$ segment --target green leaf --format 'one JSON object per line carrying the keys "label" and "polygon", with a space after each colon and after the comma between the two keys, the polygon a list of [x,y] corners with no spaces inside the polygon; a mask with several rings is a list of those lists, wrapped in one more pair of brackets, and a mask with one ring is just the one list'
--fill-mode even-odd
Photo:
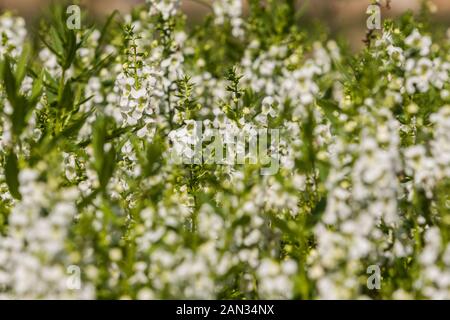
{"label": "green leaf", "polygon": [[29,113],[27,100],[23,97],[19,96],[13,105],[13,112],[11,116],[11,120],[13,125],[13,133],[18,137],[22,132],[26,125],[26,120]]}
{"label": "green leaf", "polygon": [[74,78],[74,81],[78,82],[79,81],[88,81],[90,77],[91,77],[97,72],[107,65],[111,62],[112,62],[115,57],[115,54],[111,54],[96,62],[91,68],[87,68],[82,71],[79,75]]}
{"label": "green leaf", "polygon": [[323,99],[317,99],[316,101],[317,105],[321,107],[330,122],[334,125],[338,124],[338,119],[335,114],[336,111],[340,113],[340,111],[338,104],[334,101],[329,99],[325,99],[321,98]]}
{"label": "green leaf", "polygon": [[60,101],[60,105],[61,111],[65,112],[69,112],[72,111],[74,103],[74,93],[72,89],[71,81],[67,81],[64,86],[61,96]]}
{"label": "green leaf", "polygon": [[26,75],[27,67],[28,63],[28,59],[31,55],[31,48],[30,46],[27,42],[23,47],[21,56],[20,57],[17,63],[16,70],[15,75],[16,73],[17,82],[15,83],[19,84],[22,83]]}
{"label": "green leaf", "polygon": [[18,175],[19,173],[17,156],[11,151],[6,157],[5,169],[5,173],[6,183],[12,196],[17,199],[21,200],[21,195],[19,191],[19,184]]}
{"label": "green leaf", "polygon": [[114,171],[115,166],[116,162],[116,152],[113,143],[107,143],[107,119],[103,117],[99,117],[95,125],[93,138],[94,160],[94,166],[97,172],[101,190],[104,191]]}
{"label": "green leaf", "polygon": [[42,73],[35,79],[33,83],[31,95],[30,99],[31,103],[35,105],[39,100],[42,94],[44,81],[43,83],[44,76],[44,72],[40,72]]}
{"label": "green leaf", "polygon": [[108,145],[111,147],[106,152],[105,156],[104,157],[104,161],[100,172],[99,179],[100,185],[102,190],[105,190],[108,183],[113,174],[115,168],[116,162],[116,152],[112,143]]}
{"label": "green leaf", "polygon": [[147,163],[145,167],[144,168],[144,175],[146,176],[150,176],[157,173],[157,172],[160,168],[162,164],[163,149],[161,141],[155,139],[154,143],[149,144],[147,148]]}
{"label": "green leaf", "polygon": [[50,32],[52,44],[54,45],[54,50],[60,53],[59,54],[61,57],[61,53],[64,51],[64,47],[62,34],[61,34],[53,27],[51,27]]}
{"label": "green leaf", "polygon": [[102,47],[106,38],[107,34],[108,31],[114,18],[119,12],[118,10],[114,10],[113,12],[108,18],[101,31],[101,35],[98,41],[98,44],[96,49],[95,56],[98,58],[100,56]]}
{"label": "green leaf", "polygon": [[5,87],[5,89],[8,99],[13,106],[16,104],[17,96],[17,84],[16,79],[12,71],[11,64],[11,59],[7,56],[5,56],[5,60],[3,66],[3,79]]}
{"label": "green leaf", "polygon": [[105,142],[107,133],[106,132],[106,122],[104,118],[99,116],[95,124],[93,137],[92,141],[94,153],[94,157],[96,169],[98,172],[101,168],[102,164],[104,160],[104,151],[103,147]]}
{"label": "green leaf", "polygon": [[77,134],[82,127],[86,122],[87,118],[91,115],[93,111],[92,111],[85,113],[80,116],[75,117],[71,118],[71,121],[65,126],[63,130],[60,134],[63,137],[67,138],[71,138]]}
{"label": "green leaf", "polygon": [[16,136],[20,135],[20,134],[25,126],[25,121],[27,113],[27,103],[26,99],[18,94],[18,87],[16,79],[11,67],[11,61],[9,57],[6,56],[3,68],[3,78],[8,100],[11,104],[13,108],[13,112],[11,116],[11,119],[13,127],[13,132]]}
{"label": "green leaf", "polygon": [[76,57],[77,45],[75,32],[72,30],[69,31],[67,35],[67,39],[65,44],[65,58],[63,66],[63,69],[66,70],[71,66]]}
{"label": "green leaf", "polygon": [[60,61],[62,58],[62,47],[63,47],[59,38],[53,28],[51,28],[49,32],[52,38],[50,43],[45,37],[45,35],[41,35],[41,40],[44,45],[54,54],[58,57],[58,61],[61,65]]}

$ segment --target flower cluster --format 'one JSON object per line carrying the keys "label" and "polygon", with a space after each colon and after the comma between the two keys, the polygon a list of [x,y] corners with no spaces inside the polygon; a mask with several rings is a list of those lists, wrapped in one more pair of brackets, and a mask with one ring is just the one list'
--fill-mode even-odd
{"label": "flower cluster", "polygon": [[[382,30],[368,33],[365,49],[351,53],[342,41],[333,40],[321,27],[299,19],[293,0],[248,0],[248,13],[239,0],[213,0],[209,17],[195,26],[187,25],[179,0],[149,0],[125,16],[112,15],[102,26],[67,29],[64,8],[55,5],[41,26],[39,40],[32,46],[22,19],[6,12],[0,19],[0,298],[157,299],[363,299],[449,299],[450,291],[450,33],[425,23],[431,18],[425,7],[417,18],[410,12],[395,20],[385,20]],[[370,270],[375,270],[379,285],[371,286]]]}
{"label": "flower cluster", "polygon": [[1,16],[0,33],[1,37],[0,50],[0,58],[4,58],[5,55],[9,55],[13,57],[19,57],[23,48],[23,44],[27,35],[27,31],[25,27],[25,20],[20,17],[15,17],[8,13],[6,13]]}
{"label": "flower cluster", "polygon": [[227,22],[231,25],[232,29],[232,35],[239,38],[244,36],[243,22],[242,17],[243,12],[242,5],[242,1],[238,0],[219,0],[213,2],[213,9],[215,17],[215,23],[219,25],[223,25]]}

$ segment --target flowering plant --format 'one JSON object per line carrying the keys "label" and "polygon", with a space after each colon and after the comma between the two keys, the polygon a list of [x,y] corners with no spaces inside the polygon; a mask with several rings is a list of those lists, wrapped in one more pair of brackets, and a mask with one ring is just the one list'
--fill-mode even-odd
{"label": "flowering plant", "polygon": [[395,20],[385,20],[381,31],[369,32],[364,49],[353,54],[344,43],[333,41],[321,27],[299,28],[295,0],[250,0],[247,15],[239,0],[200,1],[212,9],[210,14],[200,25],[188,26],[178,0],[150,0],[122,17],[114,12],[100,28],[82,21],[79,28],[68,27],[66,9],[57,5],[41,25],[38,39],[31,41],[22,18],[5,12],[0,18],[0,165],[0,298],[94,298],[289,299],[357,299],[450,298],[450,33],[433,26],[426,4],[418,17],[409,12]]}

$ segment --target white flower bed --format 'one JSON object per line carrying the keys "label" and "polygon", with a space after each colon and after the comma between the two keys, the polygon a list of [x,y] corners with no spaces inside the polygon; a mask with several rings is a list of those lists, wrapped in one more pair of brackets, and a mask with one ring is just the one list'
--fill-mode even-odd
{"label": "white flower bed", "polygon": [[[195,26],[187,26],[178,1],[150,1],[123,17],[113,16],[104,27],[68,30],[64,8],[55,7],[41,28],[39,41],[32,46],[23,19],[5,12],[0,18],[0,57],[1,61],[0,108],[0,298],[104,298],[163,299],[167,298],[356,299],[450,298],[450,33],[430,26],[425,10],[418,19],[408,13],[394,21],[385,21],[382,30],[369,33],[364,50],[351,54],[342,43],[330,39],[318,27],[300,28],[290,1],[250,1],[250,12],[244,16],[241,1],[213,1],[210,18]],[[374,283],[371,270],[378,272]]]}

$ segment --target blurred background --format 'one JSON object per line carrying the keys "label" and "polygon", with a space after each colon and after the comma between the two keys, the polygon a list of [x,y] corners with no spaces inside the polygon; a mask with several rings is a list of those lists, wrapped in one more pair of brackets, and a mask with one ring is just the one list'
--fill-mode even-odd
{"label": "blurred background", "polygon": [[[317,19],[326,24],[332,32],[338,32],[346,36],[350,41],[353,47],[357,48],[364,37],[365,32],[367,15],[365,13],[368,6],[371,2],[370,0],[298,0],[299,7],[306,3],[308,18]],[[145,2],[145,0],[80,0],[81,4],[95,14],[100,15],[108,14],[116,9],[126,13],[132,6]],[[0,10],[13,10],[30,20],[41,12],[52,0],[0,0]],[[395,16],[409,9],[417,11],[420,6],[420,0],[391,0],[391,10],[383,9],[382,14],[384,18]],[[200,4],[194,0],[183,0],[183,9],[186,13],[191,21],[198,21],[203,15],[207,14],[209,9],[205,6]],[[435,21],[450,26],[450,0],[432,0],[438,10],[435,16]],[[215,0],[203,0],[201,1],[211,2]],[[242,0],[245,6],[246,0]]]}

